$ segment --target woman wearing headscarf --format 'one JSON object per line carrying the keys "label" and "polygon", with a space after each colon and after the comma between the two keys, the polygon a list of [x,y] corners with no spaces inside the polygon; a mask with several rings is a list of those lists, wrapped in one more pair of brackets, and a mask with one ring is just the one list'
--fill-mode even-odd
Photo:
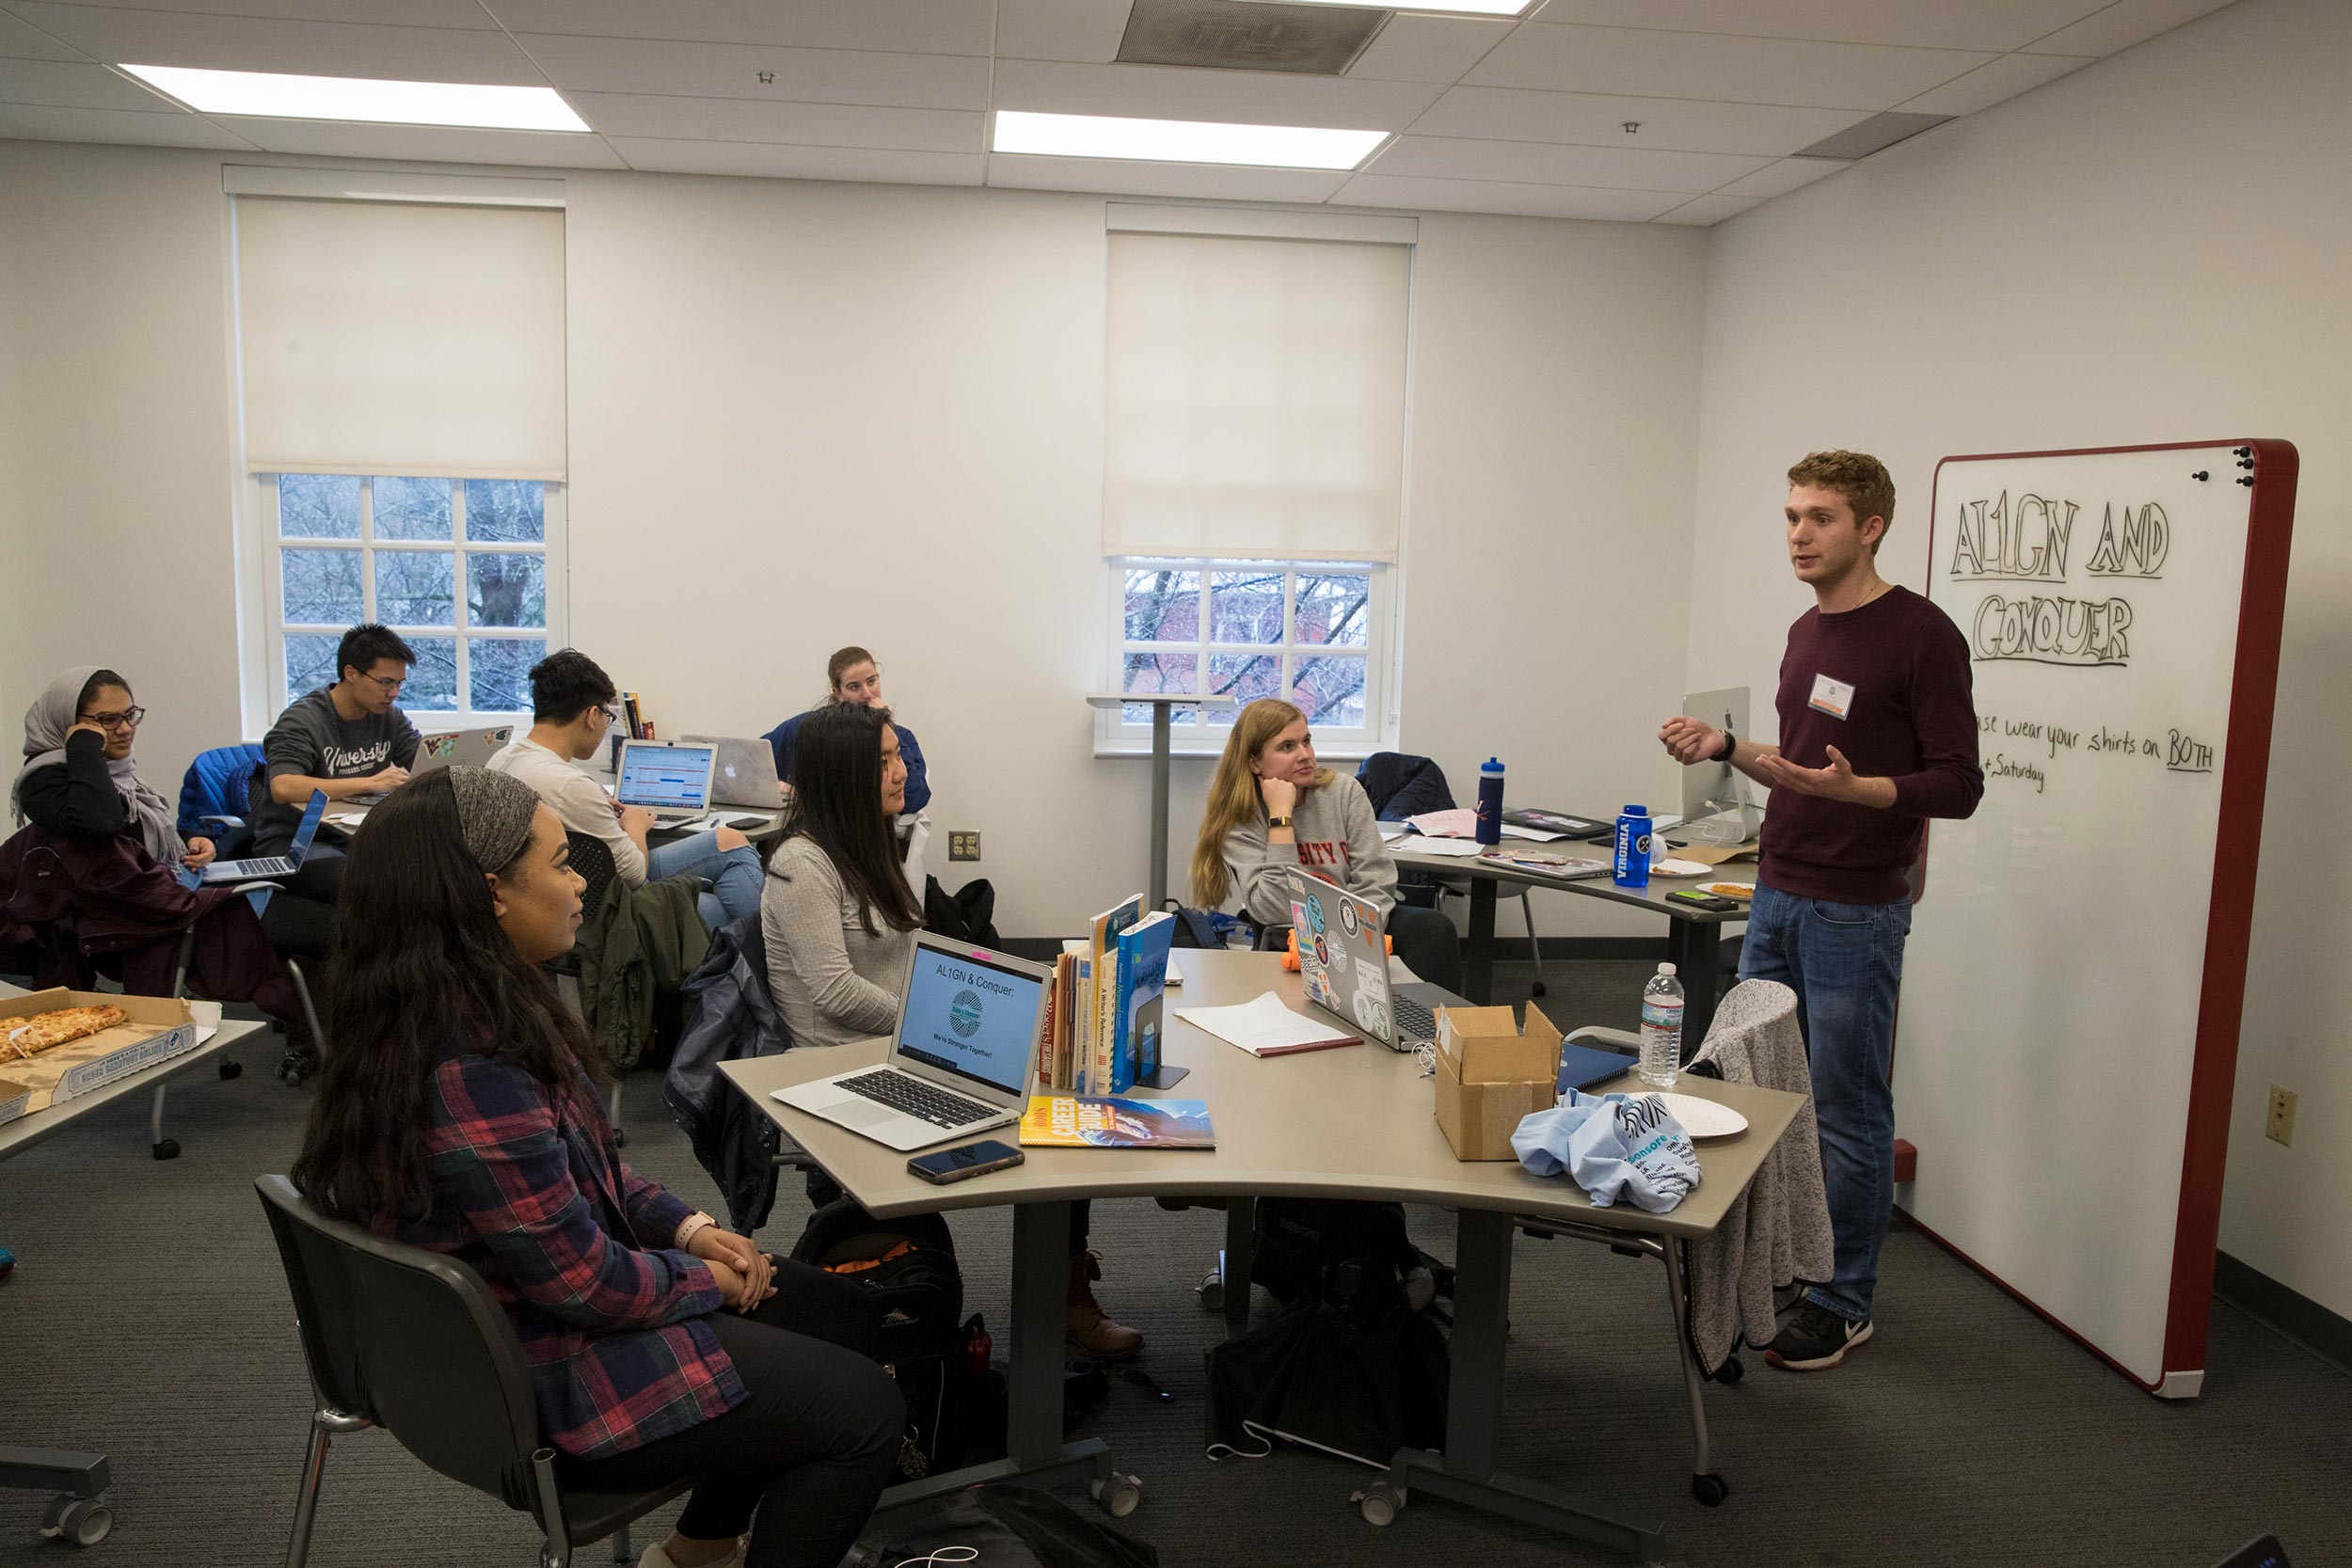
{"label": "woman wearing headscarf", "polygon": [[79,667],[62,672],[28,708],[24,721],[24,765],[11,790],[17,821],[28,821],[64,837],[89,842],[121,833],[136,836],[158,863],[200,868],[216,853],[210,838],[182,839],[168,800],[140,779],[132,752],[143,715],[123,677],[107,668]]}

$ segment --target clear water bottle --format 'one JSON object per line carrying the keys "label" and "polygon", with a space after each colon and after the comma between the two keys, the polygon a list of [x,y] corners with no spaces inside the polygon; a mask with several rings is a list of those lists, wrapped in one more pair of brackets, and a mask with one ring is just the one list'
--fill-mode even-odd
{"label": "clear water bottle", "polygon": [[1481,767],[1478,801],[1475,813],[1475,842],[1493,847],[1500,844],[1503,800],[1505,770],[1499,758],[1491,758]]}
{"label": "clear water bottle", "polygon": [[1641,1048],[1638,1073],[1645,1084],[1656,1088],[1670,1088],[1678,1075],[1685,995],[1673,963],[1661,963],[1644,990],[1640,1033]]}

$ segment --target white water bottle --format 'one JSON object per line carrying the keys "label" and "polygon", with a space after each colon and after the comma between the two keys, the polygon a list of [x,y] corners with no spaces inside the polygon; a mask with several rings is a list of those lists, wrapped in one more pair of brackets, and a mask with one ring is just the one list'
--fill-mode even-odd
{"label": "white water bottle", "polygon": [[1677,1079],[1685,998],[1674,963],[1660,963],[1656,975],[1646,983],[1643,997],[1640,1033],[1641,1050],[1638,1071],[1643,1083],[1657,1088],[1670,1088]]}

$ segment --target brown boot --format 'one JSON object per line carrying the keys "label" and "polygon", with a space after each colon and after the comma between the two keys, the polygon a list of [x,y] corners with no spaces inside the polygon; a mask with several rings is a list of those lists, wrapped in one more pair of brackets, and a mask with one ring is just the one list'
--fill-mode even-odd
{"label": "brown boot", "polygon": [[1101,1276],[1099,1253],[1089,1250],[1070,1258],[1066,1315],[1066,1339],[1070,1345],[1099,1357],[1115,1358],[1135,1354],[1143,1346],[1143,1337],[1138,1331],[1109,1319],[1094,1297],[1089,1283]]}

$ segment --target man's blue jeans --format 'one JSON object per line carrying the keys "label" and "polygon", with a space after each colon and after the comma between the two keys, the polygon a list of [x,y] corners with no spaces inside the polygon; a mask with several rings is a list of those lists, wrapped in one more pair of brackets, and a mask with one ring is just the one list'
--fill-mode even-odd
{"label": "man's blue jeans", "polygon": [[1880,1252],[1892,1216],[1894,1134],[1890,1077],[1893,1030],[1904,948],[1913,907],[1908,899],[1879,905],[1852,905],[1793,895],[1757,881],[1740,962],[1740,977],[1780,981],[1797,992],[1799,1023],[1807,1046],[1834,1243],[1834,1278],[1806,1291],[1807,1298],[1852,1323],[1870,1319]]}
{"label": "man's blue jeans", "polygon": [[715,930],[759,909],[763,874],[755,849],[748,845],[725,851],[718,850],[715,832],[705,832],[650,848],[646,857],[648,881],[682,875],[693,875],[714,882],[713,889],[699,895],[698,906],[705,924]]}

